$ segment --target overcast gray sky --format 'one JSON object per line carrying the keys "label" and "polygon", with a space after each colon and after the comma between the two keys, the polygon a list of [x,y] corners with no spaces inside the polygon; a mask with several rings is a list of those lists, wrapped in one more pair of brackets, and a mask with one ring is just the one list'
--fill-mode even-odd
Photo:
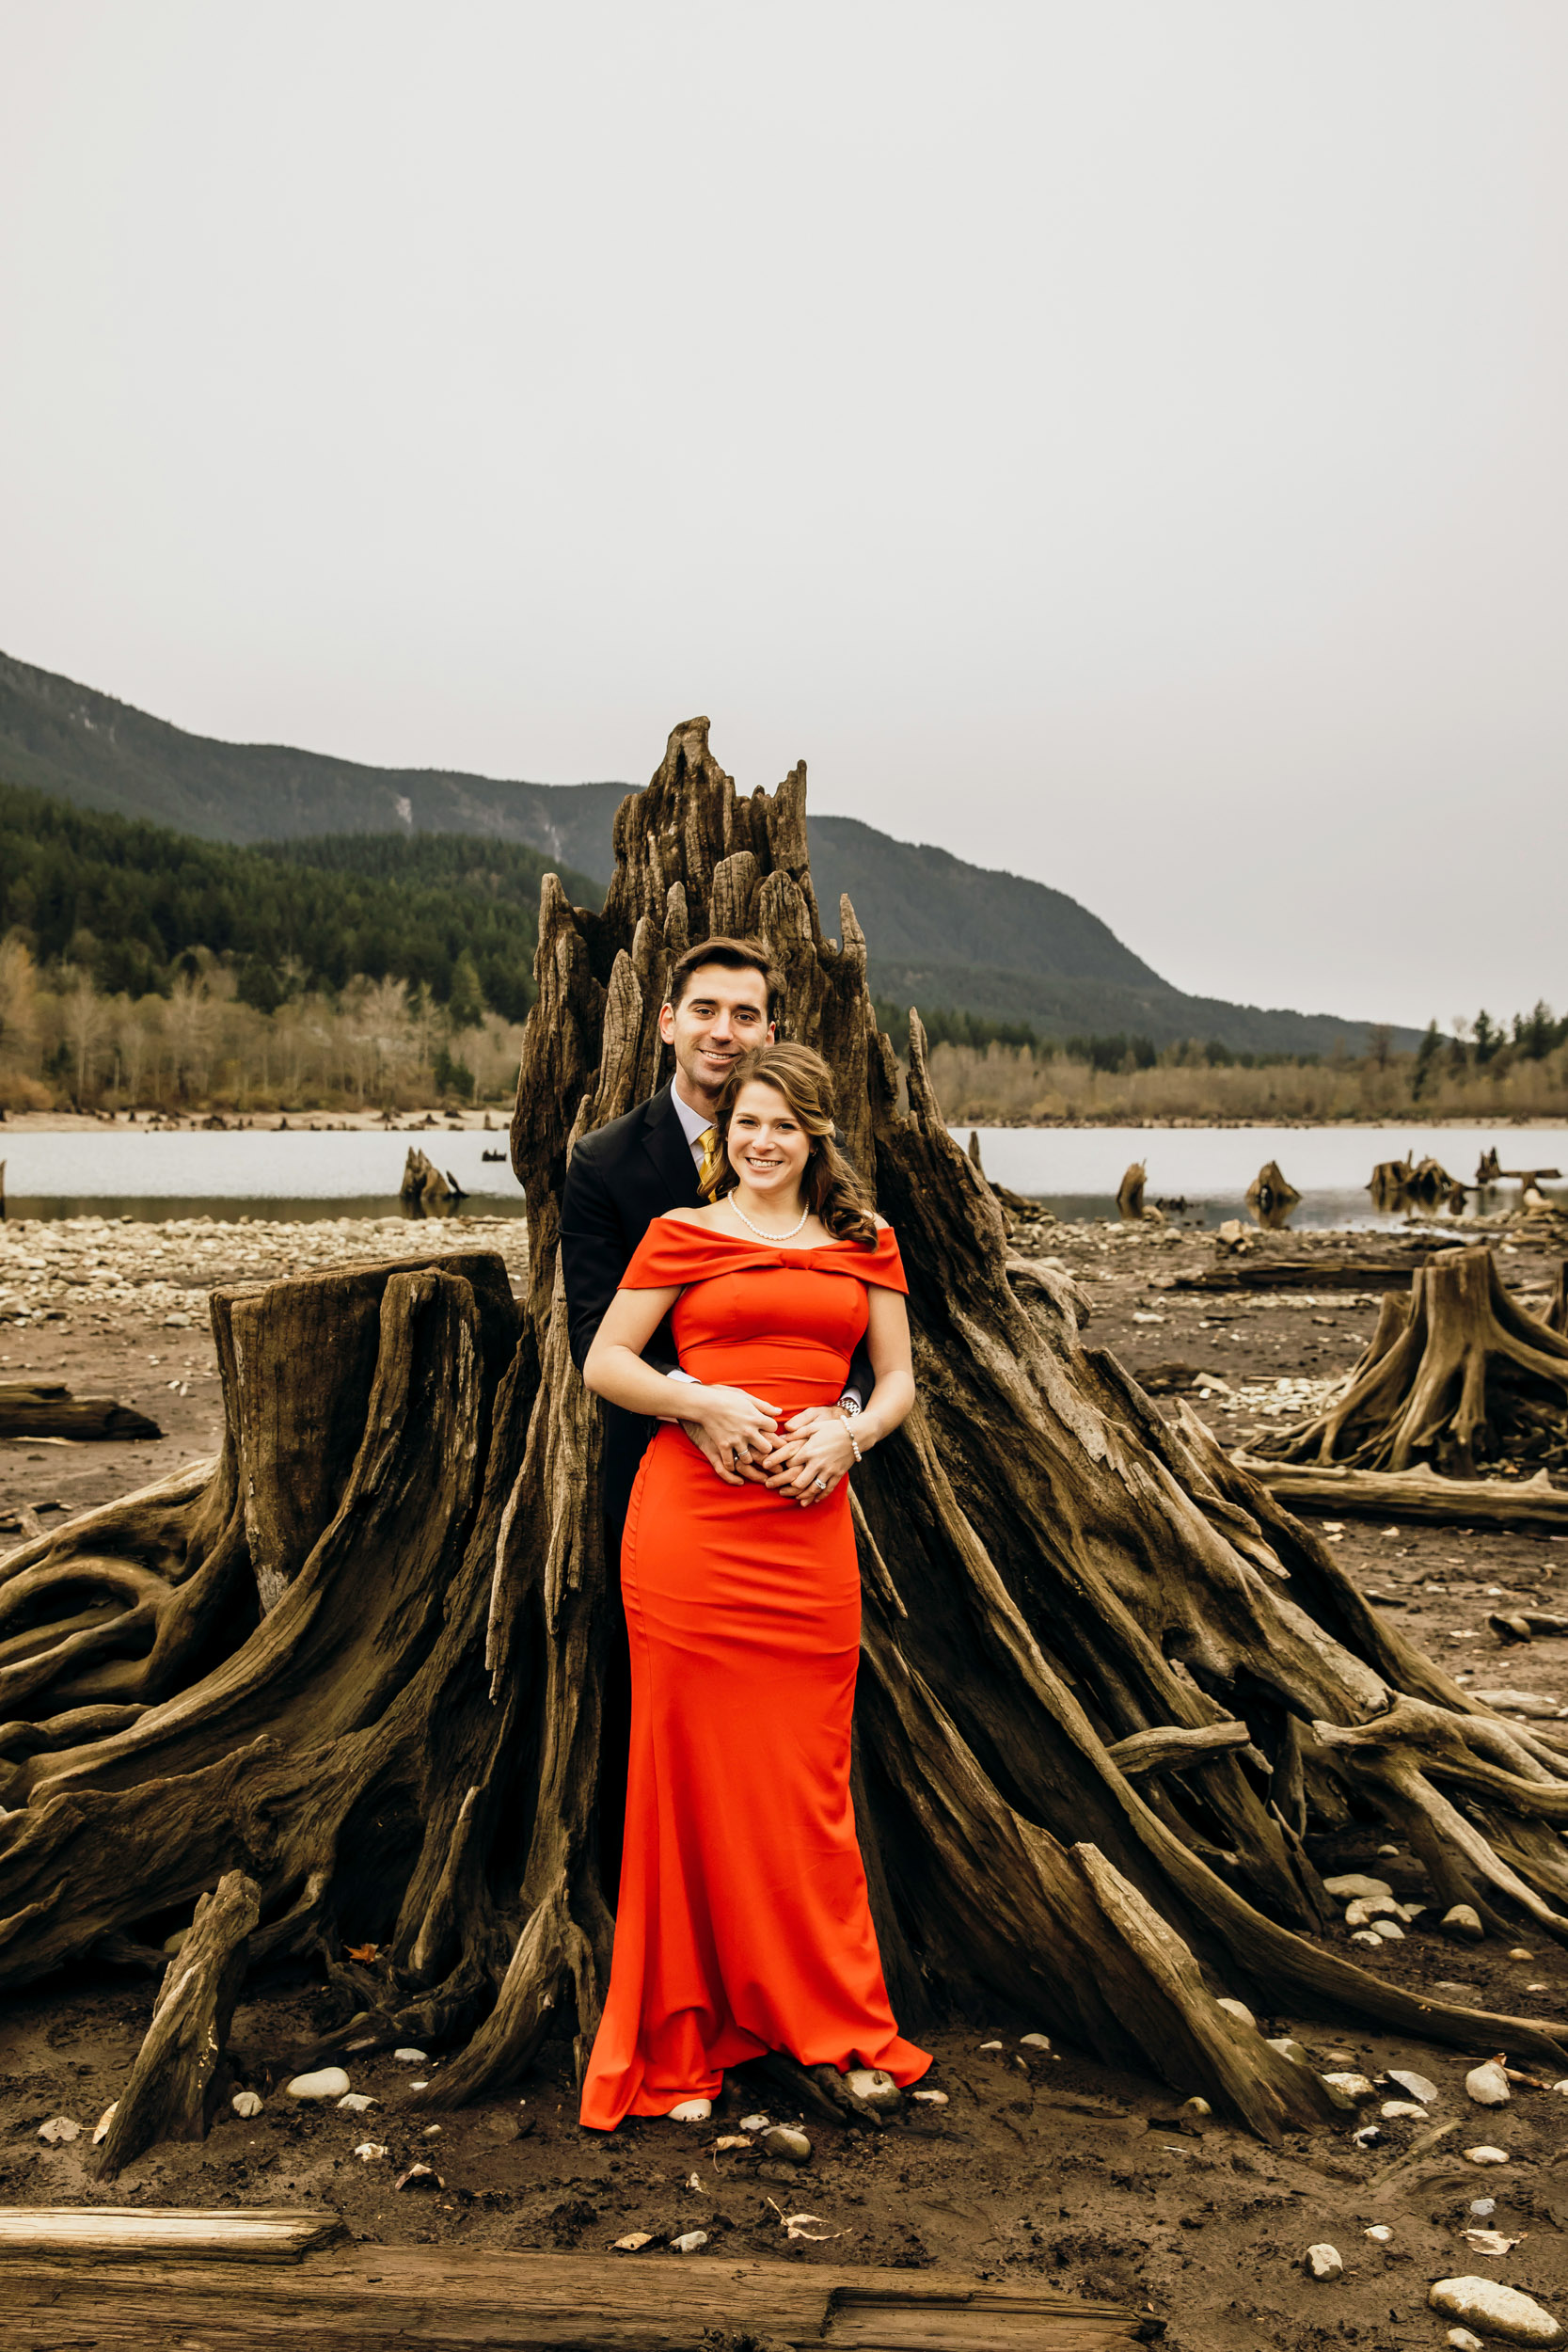
{"label": "overcast gray sky", "polygon": [[961,0],[407,6],[403,0],[0,0],[0,646],[205,733],[546,780],[649,775],[673,722],[708,711],[716,752],[746,789],[808,759],[813,803],[1069,889],[1183,988],[1402,1021],[1568,997],[1563,889],[1568,738],[1568,10],[1560,0]]}

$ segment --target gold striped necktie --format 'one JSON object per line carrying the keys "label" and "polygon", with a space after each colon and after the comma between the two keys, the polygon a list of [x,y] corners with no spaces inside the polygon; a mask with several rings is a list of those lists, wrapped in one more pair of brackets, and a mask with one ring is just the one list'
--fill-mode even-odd
{"label": "gold striped necktie", "polygon": [[709,1125],[702,1131],[698,1138],[702,1151],[702,1159],[699,1173],[700,1183],[705,1187],[719,1164],[719,1139],[717,1126]]}

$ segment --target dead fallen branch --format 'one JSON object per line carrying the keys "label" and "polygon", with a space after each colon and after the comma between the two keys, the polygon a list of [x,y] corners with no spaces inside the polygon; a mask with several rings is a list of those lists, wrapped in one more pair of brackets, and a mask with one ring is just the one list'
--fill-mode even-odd
{"label": "dead fallen branch", "polygon": [[1243,1450],[1231,1456],[1240,1467],[1292,1510],[1430,1524],[1465,1525],[1542,1534],[1568,1534],[1568,1489],[1553,1486],[1544,1470],[1527,1480],[1442,1478],[1426,1464],[1397,1473],[1261,1458]]}

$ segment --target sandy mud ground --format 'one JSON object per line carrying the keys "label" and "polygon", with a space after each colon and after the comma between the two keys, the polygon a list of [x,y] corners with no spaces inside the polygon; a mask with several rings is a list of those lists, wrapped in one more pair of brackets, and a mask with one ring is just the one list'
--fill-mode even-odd
{"label": "sandy mud ground", "polygon": [[[1392,2089],[1338,2131],[1292,2137],[1275,2152],[1216,2121],[1177,2129],[1174,2094],[1061,2050],[1048,2057],[1018,2046],[1037,2020],[1005,2011],[951,2024],[931,2041],[948,2104],[863,2137],[808,2127],[815,2155],[803,2171],[714,2152],[715,2130],[634,2122],[607,2141],[577,2126],[567,2049],[559,2043],[514,2091],[429,2126],[408,2110],[408,2090],[441,2059],[349,2061],[353,2088],[376,2103],[362,2113],[293,2106],[280,2094],[293,2053],[334,2021],[323,1983],[300,1967],[252,1984],[234,2022],[234,2064],[265,2103],[249,2122],[224,2107],[206,2144],[159,2148],[105,2190],[94,2185],[88,2132],[121,2084],[150,2011],[152,1979],[84,1965],[8,1999],[0,2025],[0,2201],[315,2202],[334,2206],[360,2240],[599,2250],[631,2230],[707,2232],[707,2250],[883,2265],[946,2264],[995,2279],[1035,2278],[1154,2311],[1181,2352],[1251,2352],[1323,2344],[1442,2345],[1447,2330],[1424,2303],[1434,2278],[1484,2271],[1533,2294],[1568,2322],[1568,2097],[1523,2087],[1492,2113],[1465,2098],[1464,2073],[1491,2053],[1390,2040],[1302,2014],[1260,2020],[1268,2032],[1292,2031],[1322,2067],[1416,2069],[1438,2090],[1427,2120],[1388,2122],[1381,2146],[1362,2150],[1351,2137]],[[518,1281],[524,1235],[514,1219],[457,1225],[12,1225],[0,1231],[0,1380],[38,1375],[138,1405],[164,1427],[161,1440],[135,1445],[0,1444],[0,1525],[26,1531],[138,1485],[216,1445],[220,1401],[203,1300],[210,1286],[424,1247],[496,1246]],[[1375,1319],[1372,1298],[1341,1292],[1224,1297],[1172,1292],[1166,1278],[1214,1263],[1212,1237],[1115,1237],[1086,1226],[1054,1228],[1037,1246],[1065,1259],[1092,1294],[1095,1336],[1139,1374],[1168,1366],[1227,1444],[1300,1410],[1354,1359]],[[1353,1573],[1454,1672],[1568,1703],[1568,1658],[1556,1639],[1501,1651],[1485,1620],[1506,1598],[1568,1598],[1568,1542],[1346,1522],[1338,1539]],[[1456,1947],[1425,1919],[1366,1963],[1395,1979],[1568,2025],[1568,1957],[1537,1935]],[[1418,1864],[1367,1835],[1317,1847],[1322,1867],[1369,1870],[1415,1901],[1430,1898]],[[1511,1286],[1544,1296],[1551,1266],[1544,1246],[1502,1252]],[[736,2082],[721,2127],[754,2110],[791,2121],[768,2091]],[[1324,2240],[1340,2250],[1344,2278],[1314,2285],[1301,2268],[1307,2247]],[[1501,2262],[1476,2255],[1460,2233],[1481,2222],[1520,2241]],[[74,2144],[46,2145],[39,2126],[62,2114],[86,2127]],[[1269,1252],[1333,1254],[1339,1242],[1270,1236]],[[785,2237],[784,2216],[813,2214],[822,2242]],[[1479,2169],[1462,2152],[1486,2142],[1507,2151],[1507,2165]],[[430,2185],[393,2186],[414,2161],[432,2167]]]}

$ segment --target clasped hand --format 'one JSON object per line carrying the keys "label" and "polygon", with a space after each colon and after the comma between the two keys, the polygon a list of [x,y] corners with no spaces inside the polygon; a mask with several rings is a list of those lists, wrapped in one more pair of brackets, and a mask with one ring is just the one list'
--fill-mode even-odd
{"label": "clasped hand", "polygon": [[830,1494],[855,1461],[855,1451],[846,1418],[832,1406],[804,1407],[780,1428],[778,1407],[739,1389],[713,1387],[703,1391],[702,1419],[682,1422],[687,1435],[725,1484],[757,1483],[786,1493],[806,1507]]}

